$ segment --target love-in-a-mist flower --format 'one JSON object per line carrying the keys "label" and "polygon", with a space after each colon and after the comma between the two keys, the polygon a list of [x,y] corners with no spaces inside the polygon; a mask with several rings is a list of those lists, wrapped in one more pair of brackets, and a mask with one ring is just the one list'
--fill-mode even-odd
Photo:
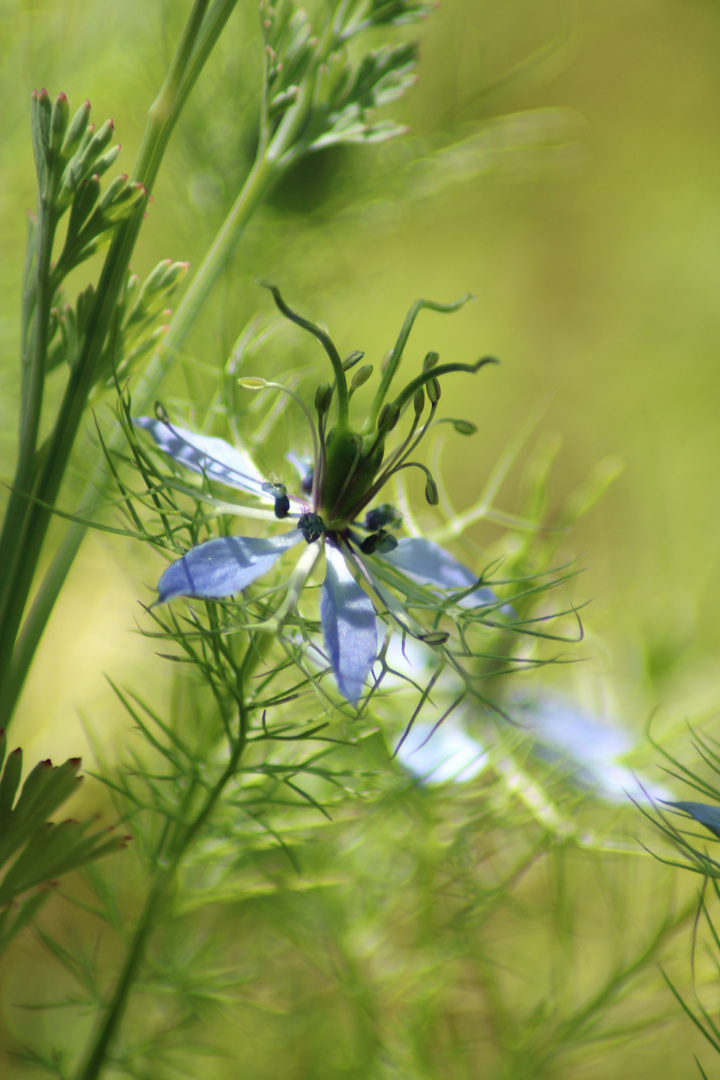
{"label": "love-in-a-mist flower", "polygon": [[[320,340],[332,364],[334,383],[323,382],[315,392],[314,415],[303,405],[313,433],[313,462],[301,477],[297,492],[263,478],[247,453],[218,438],[199,435],[170,423],[165,416],[135,420],[174,461],[196,473],[253,496],[254,506],[222,508],[264,520],[294,522],[290,531],[260,537],[225,536],[197,545],[168,567],[158,582],[159,604],[181,596],[221,600],[241,591],[268,571],[288,549],[304,543],[306,547],[290,579],[287,596],[274,615],[278,628],[298,598],[320,555],[325,554],[325,574],[320,596],[320,618],[325,648],[340,694],[350,703],[357,704],[378,654],[376,610],[406,633],[437,648],[449,637],[445,631],[425,627],[393,591],[393,579],[430,587],[437,614],[453,603],[466,608],[499,604],[492,590],[482,585],[475,573],[436,543],[421,537],[396,538],[403,519],[392,505],[378,501],[385,484],[401,469],[414,467],[425,473],[427,502],[438,504],[437,486],[427,467],[411,459],[415,448],[434,420],[440,396],[440,378],[453,372],[475,372],[493,360],[487,357],[473,364],[439,363],[437,353],[428,353],[420,372],[392,398],[390,392],[414,318],[423,307],[445,312],[456,310],[468,297],[448,306],[418,300],[411,310],[382,375],[363,427],[354,427],[349,417],[352,394],[373,375],[372,365],[359,366],[363,354],[355,352],[343,361],[327,333],[288,308],[277,289],[269,286],[282,313]],[[276,385],[257,378],[240,381],[250,390]],[[386,443],[403,421],[407,429],[391,450]],[[475,428],[464,421],[453,421],[457,430],[468,435]]]}

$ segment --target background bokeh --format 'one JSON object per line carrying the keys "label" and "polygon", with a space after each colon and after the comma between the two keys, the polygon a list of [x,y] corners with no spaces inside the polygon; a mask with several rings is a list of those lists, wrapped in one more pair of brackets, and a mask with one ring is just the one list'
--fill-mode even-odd
{"label": "background bokeh", "polygon": [[[456,507],[468,506],[509,439],[542,407],[530,445],[549,430],[563,435],[551,485],[558,503],[583,480],[599,459],[618,454],[626,470],[569,540],[584,569],[572,592],[578,602],[591,599],[584,664],[554,674],[553,683],[601,714],[640,733],[653,709],[660,732],[680,731],[685,720],[713,722],[720,655],[717,474],[720,457],[719,397],[720,171],[720,6],[712,0],[612,0],[537,4],[531,0],[447,0],[415,35],[422,41],[420,81],[392,113],[410,126],[407,140],[375,149],[341,149],[314,158],[287,179],[250,230],[185,349],[190,357],[218,367],[252,312],[271,308],[255,277],[277,280],[293,305],[328,325],[342,352],[361,347],[371,360],[382,357],[416,296],[448,301],[470,289],[477,300],[453,317],[421,315],[414,348],[468,361],[490,352],[503,362],[469,383],[446,384],[447,411],[479,424],[474,440],[449,440],[443,459],[444,479]],[[97,120],[113,115],[128,171],[152,100],[183,21],[185,4],[2,1],[0,41],[0,289],[0,459],[3,479],[11,476],[16,411],[19,293],[27,209],[35,204],[27,102],[33,86],[66,91],[73,107],[89,96]],[[121,743],[125,721],[102,676],[151,687],[160,701],[168,674],[132,629],[138,604],[157,577],[157,561],[97,534],[88,538],[41,648],[12,734],[30,758],[64,758],[85,747],[84,721]],[[199,263],[252,159],[258,48],[254,4],[244,0],[173,139],[135,259],[141,275],[165,257]],[[624,1075],[690,1076],[695,1036],[660,993],[651,1003],[661,1017],[652,1039],[625,1044],[618,1056],[573,1065],[575,1076]],[[580,899],[590,966],[614,927],[605,925],[588,900],[595,888],[573,862],[572,894]],[[382,829],[411,841],[419,819],[383,820],[354,822],[365,838]],[[646,864],[617,887],[648,904],[658,867]],[[498,1049],[481,1072],[428,1071],[427,1075],[520,1076]],[[503,510],[517,511],[524,477],[521,457],[498,501]],[[464,797],[447,795],[429,814],[435,824],[459,820]],[[389,856],[379,839],[363,870],[341,851],[345,872],[362,875]],[[178,377],[168,392],[204,394],[202,371]],[[449,938],[456,959],[457,1029],[463,1033],[463,962]],[[21,950],[2,989],[8,1011],[17,997]],[[635,903],[629,922],[642,935],[644,905]],[[473,539],[490,544],[493,527],[482,525]],[[292,1075],[324,1075],[309,1064]],[[552,1063],[546,1075],[567,1075]]]}

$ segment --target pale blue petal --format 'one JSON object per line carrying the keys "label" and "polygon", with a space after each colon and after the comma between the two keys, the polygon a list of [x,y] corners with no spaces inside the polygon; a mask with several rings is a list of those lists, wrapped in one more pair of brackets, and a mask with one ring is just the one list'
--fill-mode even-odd
{"label": "pale blue petal", "polygon": [[223,537],[198,545],[168,567],[158,583],[159,604],[180,596],[188,596],[210,599],[227,597],[241,590],[266,572],[284,552],[302,540],[302,533],[297,529],[273,538]]}
{"label": "pale blue petal", "polygon": [[142,428],[150,434],[160,449],[167,453],[178,463],[192,471],[220,481],[229,486],[259,496],[272,504],[274,496],[263,491],[263,479],[249,456],[243,451],[237,449],[222,439],[194,433],[154,418],[144,417],[133,420],[134,425]]}
{"label": "pale blue petal", "polygon": [[326,574],[321,593],[320,614],[325,646],[339,691],[352,705],[357,703],[377,654],[376,619],[371,601],[353,577],[340,550],[329,541],[326,545]]}
{"label": "pale blue petal", "polygon": [[[443,548],[430,540],[419,538],[405,538],[400,540],[396,549],[379,557],[401,570],[420,583],[428,583],[447,589],[466,589],[478,580],[478,575],[462,564]],[[472,607],[495,603],[497,598],[492,589],[483,586],[459,600],[459,606]]]}
{"label": "pale blue petal", "polygon": [[468,735],[451,717],[442,723],[436,731],[431,722],[421,722],[415,724],[397,752],[397,760],[418,777],[421,783],[438,784],[450,781],[460,783],[472,780],[488,766],[488,755],[483,746]]}

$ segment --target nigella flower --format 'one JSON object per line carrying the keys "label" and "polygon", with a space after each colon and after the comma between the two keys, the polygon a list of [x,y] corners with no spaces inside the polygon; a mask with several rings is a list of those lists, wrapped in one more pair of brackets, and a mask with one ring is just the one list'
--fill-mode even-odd
{"label": "nigella flower", "polygon": [[[331,360],[335,383],[321,383],[315,395],[316,421],[303,404],[313,434],[314,460],[301,478],[297,494],[263,479],[248,454],[218,438],[199,435],[171,424],[164,415],[135,420],[174,461],[192,471],[252,496],[257,505],[234,512],[272,521],[293,522],[290,531],[262,537],[225,536],[197,545],[168,567],[158,582],[158,604],[183,596],[220,600],[240,592],[268,571],[287,550],[304,542],[306,547],[293,574],[286,599],[276,613],[276,626],[280,626],[324,550],[326,567],[320,600],[320,618],[325,648],[340,694],[353,705],[357,704],[378,653],[376,607],[406,633],[439,648],[449,637],[445,632],[425,629],[392,592],[393,578],[431,587],[441,606],[452,601],[467,609],[497,603],[494,593],[450,553],[426,538],[396,538],[394,534],[402,525],[401,514],[387,502],[372,506],[389,478],[402,469],[414,466],[425,473],[427,502],[438,503],[436,484],[426,467],[409,457],[434,420],[440,394],[439,377],[455,371],[477,372],[490,358],[472,364],[439,364],[437,353],[428,353],[422,371],[391,400],[386,401],[415,317],[422,306],[441,311],[455,311],[465,300],[446,306],[420,300],[413,306],[383,374],[364,427],[357,431],[350,424],[349,406],[352,395],[372,374],[372,364],[359,367],[348,386],[347,372],[363,358],[355,352],[343,362],[326,332],[288,309],[276,287],[270,287],[277,305],[287,317],[317,336]],[[410,419],[409,432],[390,453],[386,448],[387,437],[407,414]],[[240,380],[249,390],[279,385],[256,379]],[[458,431],[469,434],[474,428],[465,421],[453,421]],[[328,422],[334,400],[334,424]]]}

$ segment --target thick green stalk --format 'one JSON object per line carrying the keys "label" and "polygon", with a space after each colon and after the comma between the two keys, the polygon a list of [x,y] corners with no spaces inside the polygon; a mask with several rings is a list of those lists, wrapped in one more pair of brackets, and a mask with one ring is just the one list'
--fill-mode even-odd
{"label": "thick green stalk", "polygon": [[0,579],[0,607],[16,584],[13,573],[23,521],[28,511],[28,498],[32,491],[38,465],[37,442],[42,409],[52,295],[50,280],[50,267],[57,220],[54,205],[57,183],[52,176],[46,190],[41,176],[37,210],[37,225],[34,237],[36,248],[33,277],[35,302],[29,341],[23,356],[22,389],[18,458],[0,539],[0,564],[4,569]]}

